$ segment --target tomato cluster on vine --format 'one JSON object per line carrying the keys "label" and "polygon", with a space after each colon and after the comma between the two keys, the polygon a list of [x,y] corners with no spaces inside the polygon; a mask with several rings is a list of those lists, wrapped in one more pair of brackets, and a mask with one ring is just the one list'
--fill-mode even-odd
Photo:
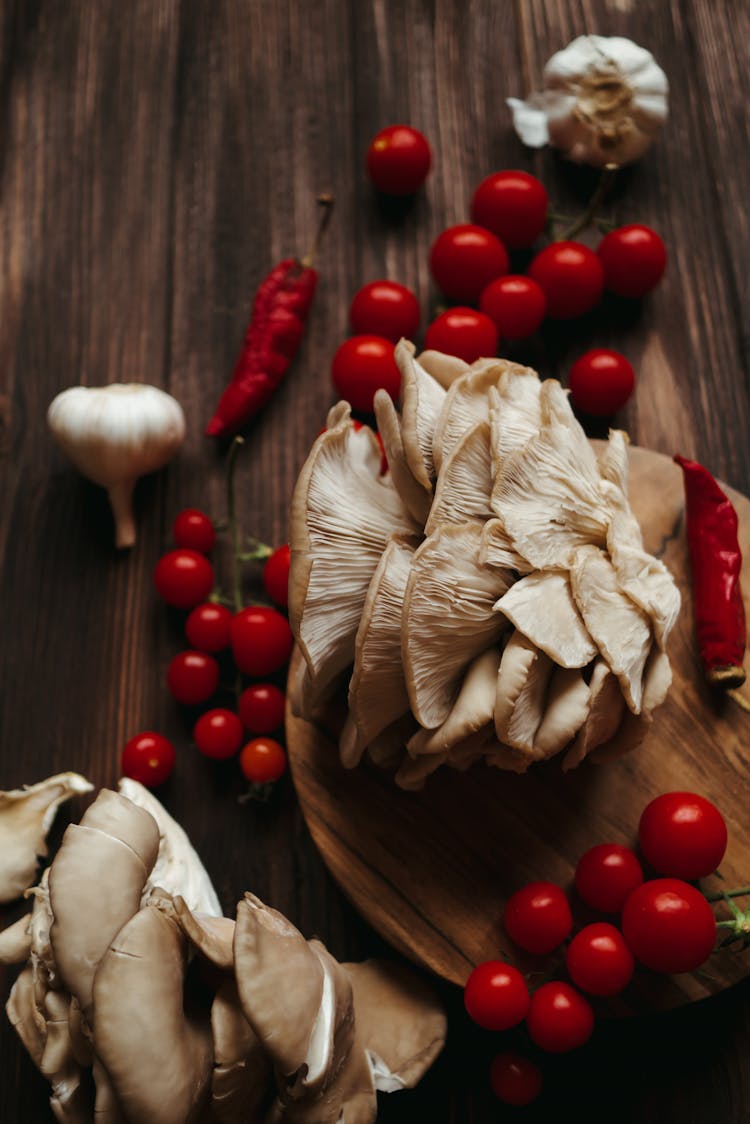
{"label": "tomato cluster on vine", "polygon": [[[513,271],[513,254],[533,251],[545,230],[552,230],[547,191],[539,178],[516,169],[492,172],[475,188],[470,205],[470,220],[445,228],[431,244],[429,269],[440,294],[453,305],[441,311],[426,327],[424,348],[450,354],[470,363],[481,357],[494,357],[503,343],[527,339],[538,331],[545,320],[571,320],[587,314],[601,301],[605,290],[629,300],[643,297],[659,283],[668,263],[665,245],[657,233],[643,224],[629,224],[607,232],[594,250],[572,236],[587,223],[575,223],[570,233],[536,251],[523,272]],[[353,297],[348,318],[354,335],[343,342],[334,355],[331,374],[337,393],[361,413],[371,413],[374,392],[383,387],[396,400],[401,385],[391,346],[402,337],[413,339],[420,327],[420,305],[414,292],[397,281],[379,279],[364,285]],[[367,173],[381,194],[405,197],[420,189],[430,170],[433,156],[426,138],[412,126],[400,125],[384,128],[372,141],[367,152]],[[635,376],[631,363],[616,350],[596,348],[579,357],[570,371],[569,385],[574,406],[586,415],[610,417],[623,407],[634,390]]]}
{"label": "tomato cluster on vine", "polygon": [[[216,543],[216,526],[206,514],[193,508],[178,513],[173,525],[174,548],[159,558],[154,571],[154,586],[165,604],[187,613],[183,628],[189,647],[174,656],[167,667],[166,682],[170,694],[180,704],[194,708],[215,701],[220,693],[234,692],[233,705],[212,705],[196,718],[192,738],[198,750],[209,759],[222,760],[237,757],[241,771],[254,788],[263,790],[282,776],[287,766],[286,751],[278,739],[284,721],[285,694],[275,683],[262,681],[287,667],[294,641],[284,610],[287,606],[290,559],[289,545],[257,550],[254,558],[265,558],[261,579],[266,593],[275,606],[257,604],[230,608],[216,588],[214,567],[208,555]],[[134,736],[122,750],[122,773],[152,788],[164,783],[172,773],[177,757],[173,744],[160,734],[149,731]],[[222,673],[234,679],[232,686],[221,687]],[[245,685],[243,675],[260,681]]]}
{"label": "tomato cluster on vine", "polygon": [[[649,877],[635,850],[620,843],[600,843],[581,856],[575,871],[573,895],[552,882],[536,881],[519,888],[507,899],[502,922],[506,934],[519,951],[539,958],[557,954],[552,964],[543,965],[547,979],[532,989],[528,983],[543,974],[537,970],[526,976],[513,964],[499,959],[481,963],[471,972],[464,990],[464,1007],[472,1020],[487,1031],[508,1031],[524,1024],[527,1037],[540,1052],[562,1053],[579,1048],[589,1040],[595,1028],[594,1001],[618,995],[629,986],[638,965],[651,971],[669,974],[694,971],[702,966],[716,947],[717,929],[734,927],[736,922],[717,921],[708,899],[694,883],[717,869],[727,847],[727,828],[719,809],[703,796],[676,791],[656,797],[645,808],[639,822],[638,843]],[[542,1070],[533,1060],[515,1052],[501,1052],[493,1061],[489,1082],[499,1099],[513,1105],[527,1104],[542,1091]],[[574,914],[589,910],[584,924],[575,932]],[[592,913],[606,914],[607,919],[591,919]]]}

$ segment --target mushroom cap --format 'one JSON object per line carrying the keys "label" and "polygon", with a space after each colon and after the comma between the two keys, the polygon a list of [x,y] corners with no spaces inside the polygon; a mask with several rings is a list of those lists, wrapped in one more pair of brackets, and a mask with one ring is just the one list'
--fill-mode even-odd
{"label": "mushroom cap", "polygon": [[512,572],[482,566],[478,560],[481,530],[477,524],[442,526],[422,544],[414,556],[404,602],[402,629],[402,656],[411,709],[420,724],[428,728],[438,727],[446,719],[457,694],[466,664],[497,641],[506,626],[501,616],[491,611],[495,601],[507,590],[515,576]]}
{"label": "mushroom cap", "polygon": [[547,694],[544,713],[534,739],[533,754],[536,759],[543,759],[553,756],[570,743],[584,724],[589,713],[591,691],[579,669],[555,666],[552,673]]}
{"label": "mushroom cap", "polygon": [[[352,662],[357,629],[370,580],[390,536],[395,533],[409,534],[419,530],[387,476],[381,480],[369,461],[365,463],[354,444],[348,404],[342,402],[329,414],[329,428],[318,438],[299,477],[293,496],[290,534],[291,556],[289,609],[290,622],[309,669],[313,690],[324,688]],[[379,465],[379,448],[373,437],[373,464]]]}
{"label": "mushroom cap", "polygon": [[417,540],[394,536],[387,545],[369,585],[356,638],[354,668],[348,692],[349,716],[355,728],[355,739],[344,742],[350,750],[341,756],[347,768],[357,764],[364,748],[388,726],[409,710],[409,702],[401,659],[401,628],[404,597]]}
{"label": "mushroom cap", "polygon": [[211,1108],[214,1117],[223,1124],[244,1124],[248,1119],[263,1118],[263,1109],[272,1100],[274,1088],[271,1063],[260,1042],[244,1016],[234,979],[226,978],[216,992],[211,1009],[211,1022],[214,1056]]}
{"label": "mushroom cap", "polygon": [[353,986],[355,1015],[358,1036],[373,1064],[376,1089],[387,1092],[415,1086],[442,1050],[446,1038],[447,1024],[445,1012],[433,989],[411,970],[398,963],[372,959],[361,963],[344,965]]}
{"label": "mushroom cap", "polygon": [[374,410],[378,428],[385,452],[393,485],[408,511],[420,526],[424,524],[429,514],[432,494],[432,487],[425,489],[415,478],[406,460],[401,429],[401,421],[391,398],[384,389],[379,389],[374,395]]}
{"label": "mushroom cap", "polygon": [[18,1035],[35,1065],[39,1068],[44,1051],[45,1037],[45,1024],[43,1018],[36,1008],[34,990],[34,978],[31,966],[27,966],[21,972],[13,984],[6,1005],[6,1012],[11,1025]]}
{"label": "mushroom cap", "polygon": [[505,745],[521,751],[533,760],[534,741],[541,723],[547,691],[553,668],[552,661],[524,636],[515,630],[508,641],[503,652],[498,673],[494,718],[498,740]]}
{"label": "mushroom cap", "polygon": [[80,826],[98,830],[122,842],[133,850],[143,864],[151,872],[155,863],[159,852],[160,832],[155,817],[144,807],[139,807],[128,797],[109,789],[103,788],[81,818]]}
{"label": "mushroom cap", "polygon": [[406,757],[406,743],[419,727],[410,710],[379,734],[368,744],[367,753],[373,764],[381,768],[393,768]]}
{"label": "mushroom cap", "polygon": [[402,377],[401,389],[402,411],[401,433],[406,461],[415,479],[422,487],[431,492],[435,469],[433,454],[433,439],[435,430],[446,396],[446,391],[414,358],[414,345],[402,339],[395,348],[394,356]]}
{"label": "mushroom cap", "polygon": [[233,947],[235,923],[231,918],[193,912],[179,894],[172,901],[175,918],[186,937],[201,954],[218,968],[225,971],[232,971],[234,966]]}
{"label": "mushroom cap", "polygon": [[436,470],[440,469],[444,460],[449,454],[464,432],[479,421],[489,420],[490,414],[489,388],[497,385],[505,372],[526,375],[538,380],[538,375],[529,369],[503,359],[479,360],[466,374],[457,378],[449,388],[435,430],[433,441],[433,454]]}
{"label": "mushroom cap", "polygon": [[10,965],[22,963],[28,959],[31,949],[30,914],[25,914],[19,918],[12,924],[0,932],[0,965]]}
{"label": "mushroom cap", "polygon": [[450,387],[456,379],[470,370],[470,365],[461,359],[429,348],[419,354],[419,362],[422,368],[446,390]]}
{"label": "mushroom cap", "polygon": [[479,560],[482,565],[490,566],[496,568],[513,570],[520,574],[526,574],[532,572],[532,568],[528,563],[516,550],[501,520],[495,517],[489,519],[482,527],[479,552]]}
{"label": "mushroom cap", "polygon": [[491,442],[493,469],[494,474],[501,472],[504,458],[511,452],[522,448],[533,437],[538,435],[542,422],[541,393],[541,382],[532,369],[514,366],[505,369],[497,383],[488,387],[488,398],[491,427]]}
{"label": "mushroom cap", "polygon": [[490,501],[492,486],[492,465],[490,451],[490,424],[486,421],[480,421],[465,431],[441,466],[435,490],[435,495],[425,527],[425,534],[429,535],[440,526],[448,524],[462,524],[468,521],[473,521],[483,524],[492,516]]}
{"label": "mushroom cap", "polygon": [[642,702],[644,669],[652,644],[652,634],[648,617],[620,588],[613,565],[603,552],[592,546],[585,546],[575,552],[570,574],[572,593],[587,630],[607,663],[618,679],[628,707],[636,714],[640,712]]}
{"label": "mushroom cap", "polygon": [[238,992],[245,1016],[279,1072],[286,1077],[294,1076],[305,1063],[313,1029],[323,998],[324,972],[320,961],[298,930],[281,914],[265,905],[251,894],[245,894],[244,899],[238,903],[234,942],[235,969]]}
{"label": "mushroom cap", "polygon": [[19,789],[0,792],[0,904],[9,902],[21,896],[35,881],[38,856],[47,856],[46,837],[59,805],[74,795],[90,792],[93,787],[88,780],[76,773],[68,772],[50,777],[36,784]]}
{"label": "mushroom cap", "polygon": [[159,887],[172,896],[180,896],[190,910],[219,917],[223,914],[216,893],[206,870],[183,829],[151,792],[138,782],[130,778],[122,778],[118,785],[120,794],[150,814],[156,823],[159,831],[159,850],[144,892],[144,900],[153,887]]}
{"label": "mushroom cap", "polygon": [[567,572],[562,571],[537,571],[515,582],[493,608],[497,611],[503,613],[517,630],[562,668],[580,668],[590,663],[597,654],[597,649],[586,629],[573,597]]}
{"label": "mushroom cap", "polygon": [[407,745],[410,754],[415,757],[426,754],[445,754],[454,747],[472,734],[491,723],[493,718],[500,653],[499,647],[493,647],[476,657],[469,666],[454,704],[442,725],[435,730],[420,730],[412,737]]}
{"label": "mushroom cap", "polygon": [[87,1124],[92,1118],[92,1108],[86,1087],[81,1085],[82,1071],[76,1058],[68,1023],[69,997],[66,993],[58,991],[48,991],[44,1001],[44,1013],[46,1025],[46,1033],[44,1051],[39,1064],[40,1071],[52,1085],[51,1107],[56,1118],[69,1124]]}
{"label": "mushroom cap", "polygon": [[614,736],[621,722],[625,708],[625,702],[616,676],[612,673],[604,660],[599,657],[594,666],[589,686],[590,692],[590,706],[588,716],[563,760],[562,767],[566,771],[577,766],[598,746],[605,743]]}
{"label": "mushroom cap", "polygon": [[184,982],[187,959],[187,941],[176,922],[157,907],[149,904],[133,915],[113,940],[97,967],[93,989],[95,1050],[109,1076],[126,1118],[151,1124],[191,1124],[199,1118],[207,1098],[212,1066],[212,1046],[208,1016],[189,1014],[184,1008]]}

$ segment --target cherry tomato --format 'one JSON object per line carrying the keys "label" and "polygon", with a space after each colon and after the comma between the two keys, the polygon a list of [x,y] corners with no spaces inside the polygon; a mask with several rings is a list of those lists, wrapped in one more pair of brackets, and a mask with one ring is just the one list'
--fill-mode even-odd
{"label": "cherry tomato", "polygon": [[413,292],[402,284],[386,280],[368,283],[357,291],[352,301],[349,314],[352,330],[358,334],[374,334],[395,342],[403,337],[412,338],[418,330],[420,321],[420,306]]}
{"label": "cherry tomato", "polygon": [[185,509],[176,516],[173,526],[173,538],[178,547],[187,548],[206,554],[210,552],[215,544],[216,536],[214,525],[209,517],[201,511],[196,509]]}
{"label": "cherry tomato", "polygon": [[285,705],[285,694],[273,684],[256,684],[248,687],[240,695],[238,707],[240,717],[246,729],[255,734],[269,734],[283,725]]}
{"label": "cherry tomato", "polygon": [[433,243],[430,253],[430,267],[434,280],[442,292],[452,300],[473,303],[477,302],[483,290],[489,282],[508,271],[509,261],[505,247],[492,233],[480,226],[472,224],[459,224],[443,231]]}
{"label": "cherry tomato", "polygon": [[539,1067],[523,1056],[514,1052],[508,1051],[497,1054],[492,1062],[490,1072],[490,1082],[493,1093],[501,1102],[519,1107],[529,1104],[539,1096],[542,1086],[542,1076]]}
{"label": "cherry tomato", "polygon": [[537,881],[528,884],[512,894],[506,903],[503,920],[505,929],[513,941],[524,950],[536,954],[545,955],[552,951],[569,935],[573,924],[569,903],[563,891],[551,882]]}
{"label": "cherry tomato", "polygon": [[219,668],[215,658],[200,651],[189,650],[178,653],[170,662],[167,672],[167,687],[176,701],[186,705],[196,705],[208,699],[217,688],[219,680]]}
{"label": "cherry tomato", "polygon": [[263,570],[263,583],[269,597],[277,604],[283,607],[288,606],[288,593],[290,562],[290,548],[288,544],[284,544],[276,549],[269,557],[265,563]]}
{"label": "cherry tomato", "polygon": [[242,750],[239,759],[241,769],[245,778],[253,784],[264,785],[278,780],[286,770],[287,764],[286,752],[278,742],[269,738],[255,738],[246,744]]}
{"label": "cherry tomato", "polygon": [[704,963],[713,950],[716,938],[716,922],[709,904],[700,892],[688,883],[674,878],[662,878],[646,882],[634,890],[625,904],[622,916],[622,929],[626,942],[637,959],[653,970],[666,973],[691,972]]}
{"label": "cherry tomato", "polygon": [[631,849],[616,843],[603,843],[588,850],[579,860],[575,874],[575,886],[582,900],[592,908],[605,913],[620,913],[630,893],[643,882],[643,873],[637,857]]}
{"label": "cherry tomato", "polygon": [[214,573],[212,565],[203,554],[191,549],[177,549],[169,552],[160,558],[154,570],[153,580],[158,593],[167,604],[180,609],[190,609],[206,599],[212,590],[214,582]]}
{"label": "cherry tomato", "polygon": [[372,413],[374,393],[379,389],[384,388],[394,400],[398,399],[401,383],[401,375],[394,358],[394,347],[391,341],[376,335],[358,335],[348,339],[340,346],[334,356],[332,364],[332,377],[334,385],[341,398],[346,399],[354,410]]}
{"label": "cherry tomato", "polygon": [[626,358],[616,351],[605,349],[592,349],[578,358],[571,368],[569,380],[572,403],[577,410],[598,417],[609,417],[622,408],[631,396],[635,383],[635,374],[632,366]]}
{"label": "cherry tomato", "polygon": [[287,619],[274,609],[260,606],[246,608],[234,615],[230,628],[231,644],[235,662],[240,671],[250,676],[264,676],[277,671],[289,661],[293,645],[293,638]]}
{"label": "cherry tomato", "polygon": [[511,965],[500,960],[485,962],[474,968],[467,981],[464,992],[464,1002],[467,1013],[475,1023],[487,1030],[499,1031],[511,1028],[523,1020],[529,1008],[529,994],[526,982],[521,973]]}
{"label": "cherry tomato", "polygon": [[149,788],[161,785],[169,778],[175,765],[176,755],[173,744],[161,734],[150,731],[145,731],[131,738],[123,748],[121,762],[122,775],[135,780]]}
{"label": "cherry tomato", "polygon": [[472,221],[490,230],[509,248],[517,249],[529,247],[542,232],[546,224],[548,199],[545,187],[537,178],[523,171],[507,170],[489,175],[479,184],[472,199],[471,210]]}
{"label": "cherry tomato", "polygon": [[499,339],[497,328],[489,316],[470,308],[454,307],[440,314],[428,327],[425,337],[425,348],[435,350],[458,357],[469,363],[479,358],[494,356],[497,352]]}
{"label": "cherry tomato", "polygon": [[193,737],[199,751],[206,756],[215,759],[226,759],[237,753],[243,741],[244,731],[239,717],[230,710],[218,708],[207,711],[199,718],[194,727]]}
{"label": "cherry tomato", "polygon": [[193,648],[206,652],[216,652],[228,647],[230,642],[230,626],[232,618],[232,612],[224,606],[208,602],[193,608],[186,621],[185,630],[187,640]]}
{"label": "cherry tomato", "polygon": [[430,146],[422,133],[408,125],[393,125],[382,129],[372,140],[368,149],[366,161],[368,174],[377,189],[387,195],[402,196],[413,194],[422,186],[430,170],[432,159]]}
{"label": "cherry tomato", "polygon": [[657,285],[666,270],[667,254],[663,241],[655,231],[641,224],[631,224],[612,231],[603,238],[597,250],[604,272],[605,285],[607,289],[621,296],[635,298],[643,296]]}
{"label": "cherry tomato", "polygon": [[570,985],[564,982],[552,981],[539,987],[532,995],[526,1026],[532,1041],[542,1049],[552,1053],[561,1053],[581,1047],[592,1035],[594,1024],[594,1013],[588,1001]]}
{"label": "cherry tomato", "polygon": [[620,993],[631,980],[634,969],[634,958],[621,933],[615,926],[605,922],[598,922],[584,927],[573,938],[566,952],[566,966],[573,983],[583,991],[598,996],[610,996]]}
{"label": "cherry tomato", "polygon": [[493,320],[502,339],[512,340],[525,338],[533,334],[540,326],[544,318],[546,307],[546,298],[542,289],[532,278],[522,275],[506,275],[491,282],[483,291],[480,297],[480,309]]}
{"label": "cherry tomato", "polygon": [[725,821],[716,806],[704,797],[690,792],[670,792],[657,797],[646,806],[639,822],[639,843],[644,856],[648,862],[658,873],[688,880],[694,880],[707,876],[717,869],[724,856],[727,844],[727,829]]}
{"label": "cherry tomato", "polygon": [[535,256],[528,269],[529,274],[544,290],[547,301],[547,316],[556,319],[569,319],[585,314],[599,302],[603,291],[604,277],[602,266],[596,254],[583,244],[570,241],[553,242]]}

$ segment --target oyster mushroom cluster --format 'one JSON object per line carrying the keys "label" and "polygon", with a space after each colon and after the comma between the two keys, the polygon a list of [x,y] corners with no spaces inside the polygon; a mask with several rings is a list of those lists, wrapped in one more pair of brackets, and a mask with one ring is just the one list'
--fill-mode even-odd
{"label": "oyster mushroom cluster", "polygon": [[312,449],[294,491],[291,521],[290,621],[306,666],[294,693],[299,714],[313,719],[348,680],[348,715],[339,742],[344,765],[356,766],[365,751],[376,763],[396,767],[396,783],[413,789],[443,763],[463,769],[479,758],[501,768],[523,773],[535,762],[563,753],[563,769],[575,766],[592,753],[602,760],[637,746],[672,680],[666,645],[680,608],[680,594],[666,566],[644,550],[640,528],[628,502],[628,438],[616,429],[597,457],[559,384],[507,360],[480,360],[472,365],[432,351],[415,358],[413,345],[401,340],[395,353],[402,375],[401,413],[384,390],[375,395],[375,414],[390,470],[379,476],[380,452],[371,429],[351,426],[349,405],[337,403]]}
{"label": "oyster mushroom cluster", "polygon": [[67,828],[59,852],[33,892],[33,911],[0,934],[0,964],[25,964],[11,990],[6,1013],[32,1058],[52,1085],[51,1109],[63,1124],[304,1124],[368,1124],[377,1118],[376,1091],[394,1091],[415,1085],[443,1047],[446,1017],[430,988],[401,965],[372,960],[359,964],[339,964],[318,940],[306,940],[290,922],[249,893],[237,905],[236,920],[222,916],[209,878],[182,830],[153,797],[136,782],[124,780],[119,793],[103,789],[79,822]]}

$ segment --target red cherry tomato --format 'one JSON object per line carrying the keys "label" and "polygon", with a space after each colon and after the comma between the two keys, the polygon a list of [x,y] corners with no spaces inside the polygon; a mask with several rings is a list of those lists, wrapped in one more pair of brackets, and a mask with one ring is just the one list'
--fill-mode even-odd
{"label": "red cherry tomato", "polygon": [[394,358],[394,347],[391,341],[376,335],[358,335],[350,338],[341,344],[334,356],[332,364],[332,377],[335,388],[341,398],[346,399],[354,410],[372,413],[374,393],[379,389],[384,388],[394,400],[398,399],[401,383],[401,375]]}
{"label": "red cherry tomato", "polygon": [[479,184],[472,199],[471,214],[473,222],[490,230],[509,248],[517,249],[529,247],[542,232],[546,224],[548,199],[545,187],[539,180],[524,171],[507,170],[489,175]]}
{"label": "red cherry tomato", "polygon": [[701,893],[687,882],[672,878],[662,878],[646,882],[632,892],[625,905],[622,916],[622,929],[626,942],[637,959],[648,967],[658,972],[673,973],[693,971],[706,961],[713,950],[716,938],[716,922],[710,906]]}
{"label": "red cherry tomato", "polygon": [[483,291],[480,297],[480,309],[493,320],[498,330],[500,338],[512,340],[526,338],[534,333],[540,326],[544,318],[546,307],[546,297],[541,287],[532,278],[522,275],[506,275],[491,282]]}
{"label": "red cherry tomato", "polygon": [[237,753],[243,741],[244,731],[239,717],[230,710],[218,708],[207,711],[199,718],[194,727],[193,737],[199,751],[206,756],[215,759],[226,759]]}
{"label": "red cherry tomato", "polygon": [[637,857],[631,849],[616,843],[603,843],[588,850],[579,860],[575,874],[575,886],[582,900],[592,908],[605,913],[620,913],[630,893],[643,882],[643,873]]}
{"label": "red cherry tomato", "polygon": [[123,748],[121,762],[122,775],[135,780],[149,788],[161,785],[169,778],[175,765],[176,755],[173,744],[161,734],[149,731],[145,731],[131,738]]}
{"label": "red cherry tomato", "polygon": [[507,933],[519,947],[534,954],[545,955],[552,951],[569,935],[573,924],[569,903],[563,891],[551,882],[537,881],[528,884],[511,895],[506,904],[503,921]]}
{"label": "red cherry tomato", "polygon": [[583,1045],[592,1035],[594,1024],[594,1013],[588,1001],[566,982],[552,981],[541,986],[533,993],[527,1018],[527,1029],[533,1042],[547,1052],[560,1053],[575,1049]]}
{"label": "red cherry tomato", "polygon": [[240,695],[238,707],[240,717],[246,729],[255,734],[269,734],[282,726],[284,718],[285,702],[285,694],[273,684],[256,684],[248,687]]}
{"label": "red cherry tomato", "polygon": [[188,642],[195,649],[206,652],[216,652],[228,647],[230,642],[230,626],[232,618],[232,612],[224,606],[208,602],[193,608],[186,621],[185,631]]}
{"label": "red cherry tomato", "polygon": [[464,995],[465,1008],[473,1021],[485,1029],[496,1031],[506,1030],[520,1023],[526,1015],[529,1007],[529,994],[526,982],[521,974],[515,967],[502,961],[487,961],[477,966],[470,975],[465,986]]}
{"label": "red cherry tomato", "polygon": [[642,852],[647,861],[658,873],[688,880],[694,880],[707,876],[717,869],[724,856],[727,844],[727,826],[717,807],[703,796],[687,792],[669,792],[655,798],[644,808],[639,825],[639,841]]}
{"label": "red cherry tomato", "polygon": [[539,1096],[542,1086],[542,1076],[539,1067],[523,1056],[514,1052],[508,1051],[497,1054],[492,1062],[490,1072],[490,1082],[493,1093],[503,1103],[519,1107],[529,1104]]}
{"label": "red cherry tomato", "polygon": [[177,654],[170,663],[167,672],[167,686],[175,700],[186,705],[196,705],[207,700],[216,690],[219,680],[219,668],[215,659],[204,652],[189,650]]}
{"label": "red cherry tomato", "polygon": [[253,784],[264,785],[278,780],[283,774],[287,766],[287,758],[284,748],[276,741],[269,738],[255,738],[246,744],[242,750],[239,760],[241,769],[245,778]]}
{"label": "red cherry tomato", "polygon": [[167,553],[159,559],[155,568],[153,578],[158,593],[167,604],[180,609],[190,609],[206,599],[212,590],[214,582],[214,573],[212,565],[203,554],[191,549],[177,549]]}
{"label": "red cherry tomato", "polygon": [[215,544],[216,535],[214,526],[210,518],[204,513],[196,509],[185,509],[176,516],[173,526],[173,538],[178,547],[187,548],[206,554],[210,552]]}
{"label": "red cherry tomato", "polygon": [[477,302],[483,290],[489,282],[508,271],[509,261],[505,247],[492,233],[480,226],[472,224],[459,224],[443,231],[433,243],[430,253],[430,267],[434,280],[442,292],[451,300],[473,303]]}
{"label": "red cherry tomato", "polygon": [[605,349],[592,349],[581,356],[572,366],[569,379],[572,403],[576,409],[599,418],[611,416],[624,406],[632,394],[635,384],[635,374],[632,366],[626,358],[616,351]]}
{"label": "red cherry tomato", "polygon": [[366,164],[370,178],[377,189],[387,195],[402,196],[413,194],[422,186],[430,170],[432,159],[430,146],[422,133],[408,125],[393,125],[379,131],[371,142],[367,152]]}
{"label": "red cherry tomato", "polygon": [[479,358],[495,356],[498,348],[498,331],[493,321],[485,314],[470,308],[454,307],[440,314],[428,327],[425,337],[425,348],[435,350],[458,357],[469,363]]}
{"label": "red cherry tomato", "polygon": [[403,285],[387,280],[380,280],[365,285],[355,294],[350,307],[350,321],[352,329],[356,334],[374,334],[395,342],[403,337],[412,338],[418,330],[420,321],[420,308],[416,297],[412,291]]}
{"label": "red cherry tomato", "polygon": [[606,288],[620,296],[635,298],[643,296],[657,285],[666,270],[667,254],[663,241],[655,231],[643,225],[631,224],[617,229],[606,235],[600,243],[597,252],[603,268]]}
{"label": "red cherry tomato", "polygon": [[269,597],[277,604],[283,607],[288,606],[288,593],[290,562],[290,548],[288,544],[284,544],[276,549],[268,558],[263,569],[263,583]]}
{"label": "red cherry tomato", "polygon": [[293,638],[287,619],[274,609],[260,606],[246,608],[235,614],[231,623],[231,645],[235,662],[240,671],[251,676],[265,676],[282,668],[289,660],[293,645]]}
{"label": "red cherry tomato", "polygon": [[605,922],[598,922],[584,927],[573,938],[566,952],[566,966],[573,983],[583,991],[598,996],[610,996],[620,993],[631,980],[634,969],[634,958],[621,933],[615,926]]}
{"label": "red cherry tomato", "polygon": [[585,314],[600,301],[604,284],[604,276],[602,266],[596,254],[583,244],[570,241],[553,242],[535,256],[528,269],[528,273],[544,290],[547,301],[547,316],[556,319],[569,319]]}

